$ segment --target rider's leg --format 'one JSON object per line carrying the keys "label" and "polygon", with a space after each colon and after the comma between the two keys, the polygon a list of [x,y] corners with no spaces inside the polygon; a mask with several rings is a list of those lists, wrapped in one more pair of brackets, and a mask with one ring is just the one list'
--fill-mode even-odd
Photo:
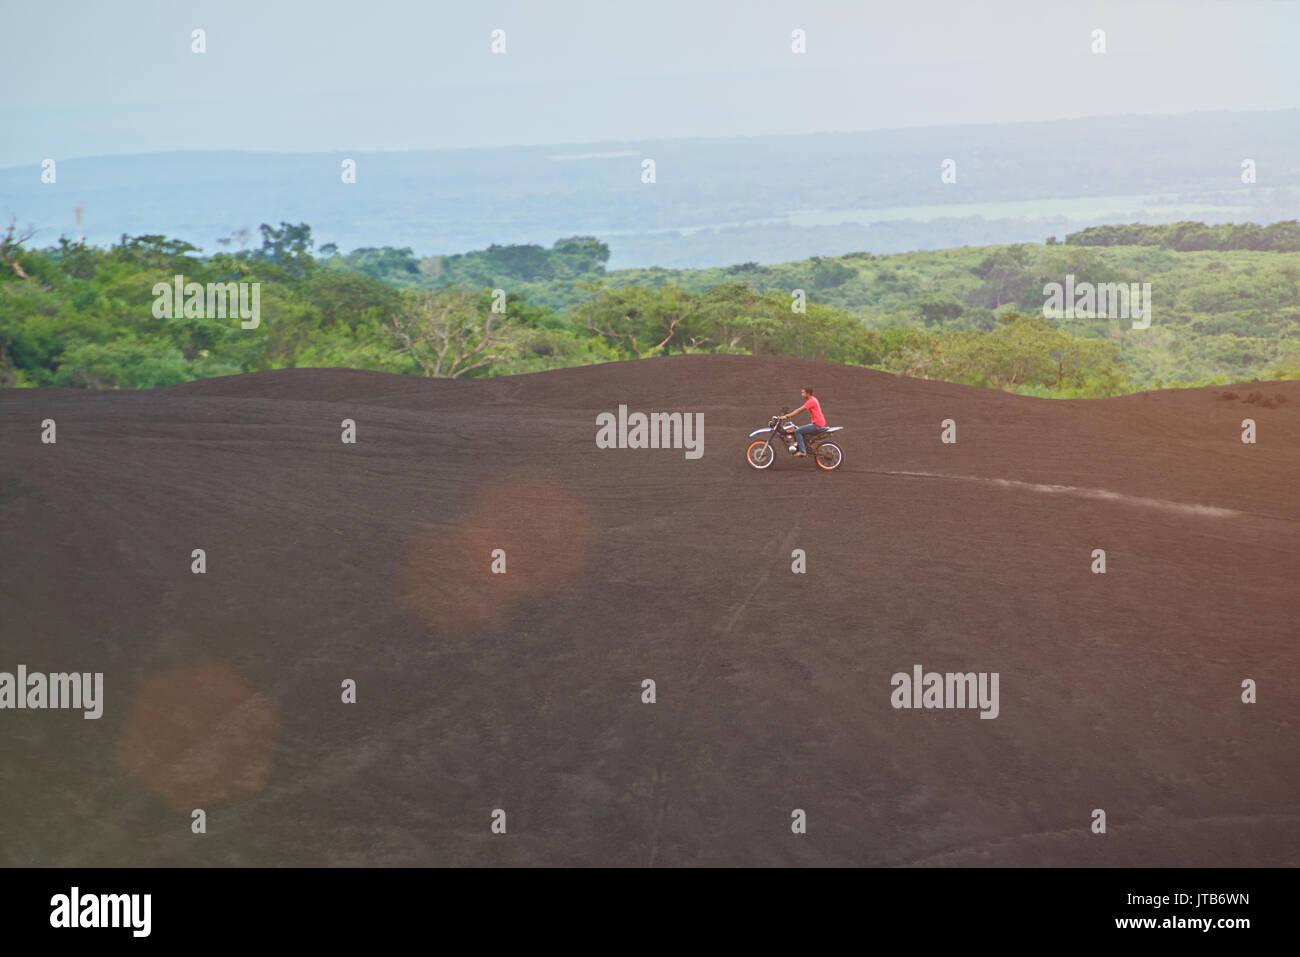
{"label": "rider's leg", "polygon": [[795,434],[799,453],[806,454],[806,448],[804,440],[804,434],[816,431],[819,427],[812,425],[805,425],[797,428]]}

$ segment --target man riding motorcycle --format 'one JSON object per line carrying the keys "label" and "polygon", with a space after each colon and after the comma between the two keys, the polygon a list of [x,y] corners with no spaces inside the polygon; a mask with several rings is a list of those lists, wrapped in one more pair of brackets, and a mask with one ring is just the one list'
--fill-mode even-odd
{"label": "man riding motorcycle", "polygon": [[805,401],[803,405],[789,413],[779,416],[778,419],[790,419],[805,409],[809,411],[811,419],[811,424],[798,427],[794,432],[798,447],[797,456],[807,456],[804,435],[819,432],[828,427],[819,402],[815,397],[812,387],[803,387],[800,392]]}

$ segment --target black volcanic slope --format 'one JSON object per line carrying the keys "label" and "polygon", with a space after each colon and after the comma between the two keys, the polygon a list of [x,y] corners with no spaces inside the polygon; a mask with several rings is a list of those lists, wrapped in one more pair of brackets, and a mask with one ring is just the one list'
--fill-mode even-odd
{"label": "black volcanic slope", "polygon": [[[104,672],[104,717],[85,721],[77,711],[0,710],[0,864],[1205,865],[1300,865],[1296,623],[1300,606],[1300,383],[1280,383],[1076,402],[1036,400],[807,361],[683,356],[492,380],[449,382],[342,371],[284,370],[139,393],[0,392],[0,670]],[[746,435],[811,383],[841,433],[846,463],[832,474],[785,455],[766,473],[746,467]],[[690,461],[681,450],[597,449],[596,415],[618,408],[704,413],[704,457]],[[998,672],[1000,713],[891,707],[891,676],[919,664],[928,672]],[[941,420],[956,420],[958,443],[940,443]],[[206,811],[207,835],[191,834],[192,809]],[[357,444],[340,442],[341,420],[356,421]],[[39,441],[45,418],[57,421],[57,444]],[[791,573],[792,550],[806,551],[807,574]],[[1257,682],[1258,704],[1241,702],[1243,680]],[[1257,444],[1240,441],[1246,417],[1257,421]],[[793,810],[807,812],[807,834],[791,833]],[[496,548],[506,550],[507,574],[490,573]],[[1089,830],[1095,808],[1107,812],[1106,834]],[[1107,574],[1091,572],[1096,548],[1106,549]],[[491,833],[494,809],[506,811],[506,834]],[[642,680],[656,682],[656,703],[642,703]],[[196,548],[206,551],[206,574],[191,573]],[[356,703],[341,701],[344,680],[356,681]]]}

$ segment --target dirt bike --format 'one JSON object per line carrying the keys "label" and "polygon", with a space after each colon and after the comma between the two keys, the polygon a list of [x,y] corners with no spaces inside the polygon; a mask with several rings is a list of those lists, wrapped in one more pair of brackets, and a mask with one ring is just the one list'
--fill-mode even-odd
{"label": "dirt bike", "polygon": [[[778,416],[772,416],[766,428],[751,432],[750,437],[766,436],[751,443],[746,454],[749,464],[756,469],[765,469],[771,466],[776,458],[775,449],[778,442],[793,456],[798,450],[795,434],[796,425]],[[842,462],[842,452],[840,447],[829,439],[833,433],[841,431],[843,427],[823,427],[822,430],[803,436],[808,455],[814,459],[819,468],[826,471],[835,470]]]}

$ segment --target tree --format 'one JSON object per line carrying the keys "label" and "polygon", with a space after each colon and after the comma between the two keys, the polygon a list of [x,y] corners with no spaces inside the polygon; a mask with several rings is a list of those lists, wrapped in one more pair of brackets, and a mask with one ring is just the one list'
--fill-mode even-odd
{"label": "tree", "polygon": [[[408,284],[420,275],[420,264],[410,247],[363,247],[355,249],[342,257],[342,265],[351,270],[362,272],[374,279],[399,285]],[[321,252],[325,253],[326,247],[322,247]]]}
{"label": "tree", "polygon": [[1263,229],[1263,248],[1275,251],[1295,251],[1300,250],[1300,222],[1294,220],[1272,223]]}
{"label": "tree", "polygon": [[4,237],[0,241],[0,261],[12,271],[18,277],[24,279],[29,278],[18,261],[19,256],[24,252],[23,245],[35,235],[35,231],[31,226],[20,232],[16,226],[16,218],[12,218]]}
{"label": "tree", "polygon": [[986,284],[985,302],[981,304],[996,308],[1019,299],[1032,280],[1032,274],[1026,269],[1029,259],[1028,248],[1024,243],[999,248],[972,269]]}
{"label": "tree", "polygon": [[326,269],[318,271],[308,283],[304,291],[309,299],[320,311],[327,325],[341,324],[354,328],[371,314],[381,319],[396,314],[400,305],[400,293],[391,286],[362,273],[351,273]]}
{"label": "tree", "polygon": [[946,323],[959,317],[964,313],[966,308],[964,304],[949,293],[932,293],[916,298],[912,304],[926,326]]}
{"label": "tree", "polygon": [[551,255],[541,245],[529,244],[498,245],[493,243],[482,255],[489,269],[489,274],[494,282],[507,278],[528,281],[553,278],[554,266]]}
{"label": "tree", "polygon": [[442,290],[438,292],[408,295],[398,313],[386,326],[401,347],[416,363],[426,376],[456,378],[513,356],[518,350],[515,332],[504,319],[478,307],[478,295],[464,290]]}
{"label": "tree", "polygon": [[305,223],[294,225],[281,221],[279,230],[264,223],[258,226],[262,236],[262,246],[255,255],[259,259],[271,262],[286,268],[292,273],[302,275],[310,271],[315,264],[311,254],[314,243],[311,233],[311,227]]}
{"label": "tree", "polygon": [[[602,336],[608,344],[635,358],[658,351],[666,352],[674,346],[682,352],[703,334],[695,318],[700,299],[696,295],[674,286],[651,288],[637,286],[602,291],[591,301],[580,305],[574,313],[575,319],[591,332]],[[600,289],[597,285],[588,285],[583,288]]]}
{"label": "tree", "polygon": [[610,255],[610,251],[608,245],[591,236],[576,236],[558,240],[553,244],[552,251],[554,257],[560,260],[569,275],[576,276],[603,272]]}
{"label": "tree", "polygon": [[812,257],[812,286],[817,289],[827,289],[836,288],[857,275],[855,270],[834,259],[826,260],[819,257]]}
{"label": "tree", "polygon": [[135,263],[146,268],[188,273],[196,263],[196,259],[188,254],[200,251],[190,243],[176,239],[171,239],[159,234],[145,234],[129,238],[123,233],[119,244],[111,249],[112,256],[119,261]]}

